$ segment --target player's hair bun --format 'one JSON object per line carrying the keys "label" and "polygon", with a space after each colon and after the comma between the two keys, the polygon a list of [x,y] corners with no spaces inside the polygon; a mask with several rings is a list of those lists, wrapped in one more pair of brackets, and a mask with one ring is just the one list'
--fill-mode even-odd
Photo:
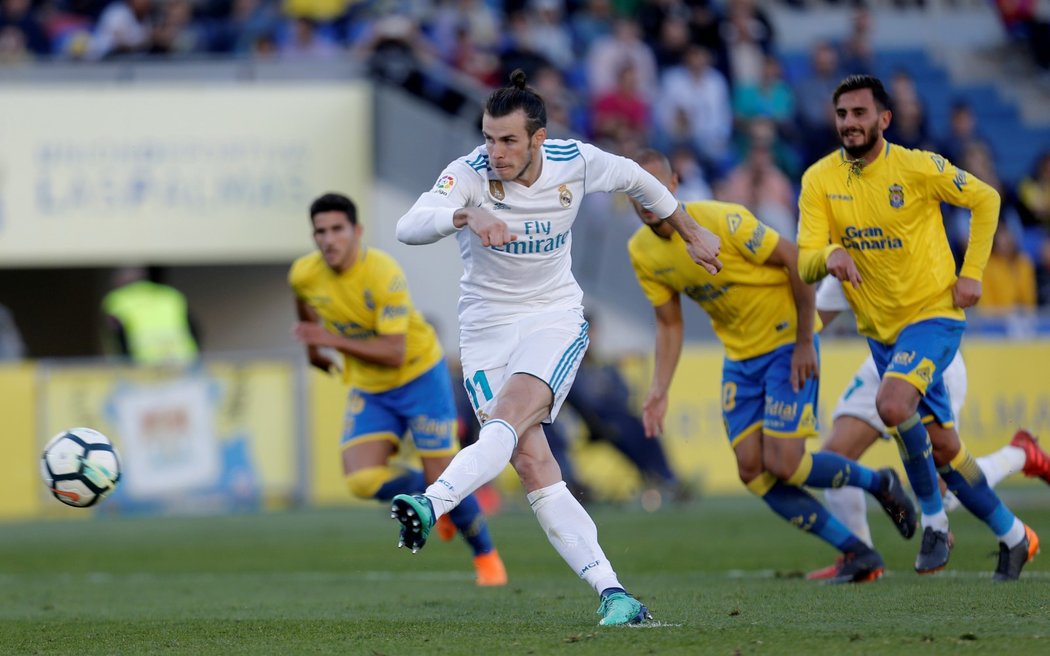
{"label": "player's hair bun", "polygon": [[520,90],[524,90],[526,86],[526,81],[527,77],[525,72],[520,68],[514,70],[510,75],[511,85]]}

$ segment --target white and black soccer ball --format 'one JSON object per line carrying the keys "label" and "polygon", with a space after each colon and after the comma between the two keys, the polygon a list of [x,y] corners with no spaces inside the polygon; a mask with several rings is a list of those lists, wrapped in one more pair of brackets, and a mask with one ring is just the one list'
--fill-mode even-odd
{"label": "white and black soccer ball", "polygon": [[41,470],[44,481],[55,498],[68,505],[76,507],[86,507],[93,506],[115,489],[120,479],[121,473],[119,456],[109,439],[101,433],[89,428],[78,427],[61,432],[50,440],[44,448],[41,460]]}

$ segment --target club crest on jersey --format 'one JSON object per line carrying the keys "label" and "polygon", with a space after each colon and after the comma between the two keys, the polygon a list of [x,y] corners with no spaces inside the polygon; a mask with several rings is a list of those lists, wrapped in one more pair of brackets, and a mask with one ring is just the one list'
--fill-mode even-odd
{"label": "club crest on jersey", "polygon": [[448,196],[449,192],[454,188],[456,181],[454,176],[446,174],[440,177],[435,184],[432,191],[445,196]]}
{"label": "club crest on jersey", "polygon": [[489,180],[489,190],[490,194],[495,200],[500,201],[505,200],[505,192],[502,181],[496,180]]}
{"label": "club crest on jersey", "polygon": [[572,205],[573,196],[571,192],[565,184],[559,185],[559,202],[564,208],[568,208]]}
{"label": "club crest on jersey", "polygon": [[366,289],[364,292],[364,302],[367,308],[371,310],[375,309],[375,305],[374,298],[370,290]]}
{"label": "club crest on jersey", "polygon": [[902,186],[898,184],[894,184],[889,187],[889,205],[895,209],[901,208],[904,204],[904,194]]}

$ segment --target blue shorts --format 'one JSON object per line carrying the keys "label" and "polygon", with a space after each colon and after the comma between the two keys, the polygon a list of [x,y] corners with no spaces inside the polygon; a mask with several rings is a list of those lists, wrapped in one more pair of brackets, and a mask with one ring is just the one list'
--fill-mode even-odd
{"label": "blue shorts", "polygon": [[[790,438],[817,436],[818,430],[816,415],[820,378],[810,378],[798,393],[791,388],[791,362],[795,344],[787,344],[761,356],[737,361],[726,358],[723,365],[722,388],[722,414],[730,444],[734,446],[738,440],[759,428],[768,436]],[[815,340],[819,365],[819,338]]]}
{"label": "blue shorts", "polygon": [[370,393],[354,389],[350,391],[341,443],[344,450],[348,445],[375,440],[387,440],[399,444],[406,431],[410,431],[417,451],[422,455],[435,457],[454,454],[458,449],[455,439],[457,424],[457,416],[448,368],[442,359],[437,365],[407,384],[384,392]]}
{"label": "blue shorts", "polygon": [[935,421],[945,427],[951,427],[954,423],[951,399],[943,379],[943,374],[956,355],[966,326],[965,321],[946,319],[929,319],[909,325],[901,331],[895,344],[885,344],[869,338],[868,343],[880,378],[893,377],[904,379],[915,387],[922,395],[919,405],[919,412],[924,423]]}

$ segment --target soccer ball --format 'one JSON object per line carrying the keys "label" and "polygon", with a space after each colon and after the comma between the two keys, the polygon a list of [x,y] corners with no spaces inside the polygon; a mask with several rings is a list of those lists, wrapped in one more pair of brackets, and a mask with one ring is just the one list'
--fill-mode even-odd
{"label": "soccer ball", "polygon": [[45,447],[41,460],[41,470],[44,481],[56,499],[68,505],[76,507],[88,507],[94,505],[115,489],[120,479],[120,463],[118,455],[112,444],[106,436],[90,428],[77,427],[61,432],[50,440]]}

